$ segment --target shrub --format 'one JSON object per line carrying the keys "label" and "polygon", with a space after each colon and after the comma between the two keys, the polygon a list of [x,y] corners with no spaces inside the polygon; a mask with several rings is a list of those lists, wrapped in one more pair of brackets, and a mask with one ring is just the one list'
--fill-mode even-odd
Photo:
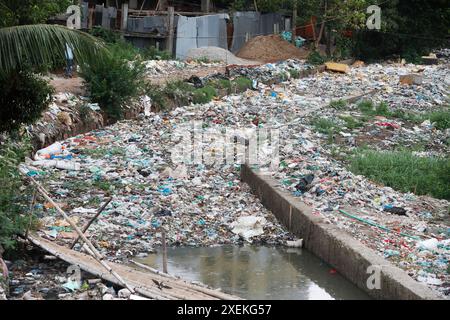
{"label": "shrub", "polygon": [[189,102],[191,94],[194,90],[194,87],[190,84],[184,81],[180,80],[175,80],[177,81],[171,81],[166,84],[166,86],[163,91],[168,97],[168,98],[173,100],[179,105],[187,105]]}
{"label": "shrub", "polygon": [[289,69],[289,73],[290,75],[293,79],[297,79],[300,78],[300,71],[296,69]]}
{"label": "shrub", "polygon": [[167,101],[167,97],[164,92],[164,91],[160,86],[149,84],[147,84],[145,90],[145,94],[148,95],[151,99],[152,107],[158,111],[164,110],[166,109],[168,104]]}
{"label": "shrub", "polygon": [[347,128],[352,130],[360,127],[363,126],[363,123],[356,120],[352,117],[350,116],[340,116],[339,118],[345,122],[345,125]]}
{"label": "shrub", "polygon": [[142,52],[137,48],[130,43],[123,40],[121,40],[115,43],[111,44],[107,46],[109,50],[113,54],[114,58],[118,59],[122,59],[130,61],[133,61],[137,59],[141,59],[142,57]]}
{"label": "shrub", "polygon": [[378,182],[402,192],[412,192],[419,195],[430,195],[434,197],[450,200],[450,159],[420,157],[413,155],[411,151],[389,152],[382,152],[367,150],[357,152],[350,162],[349,169],[356,174],[361,174],[374,181]]}
{"label": "shrub", "polygon": [[415,123],[421,123],[426,120],[430,120],[431,123],[434,123],[436,128],[440,130],[444,130],[450,128],[450,109],[441,109],[443,110],[438,110],[426,113],[420,114],[415,114],[410,112],[406,112],[401,110],[397,110],[393,112],[391,112],[391,116],[397,118],[407,121]]}
{"label": "shrub", "polygon": [[205,87],[197,89],[193,92],[193,103],[198,104],[202,104],[210,102],[217,93],[214,87],[210,86],[205,86]]}
{"label": "shrub", "polygon": [[423,117],[424,119],[428,118],[431,122],[432,123],[434,123],[436,128],[442,130],[444,130],[450,128],[450,109],[446,110],[443,110],[431,112],[432,113],[428,114]]}
{"label": "shrub", "polygon": [[141,60],[135,55],[131,53],[122,45],[116,44],[110,48],[110,54],[88,64],[83,65],[81,71],[82,76],[90,93],[91,100],[99,105],[112,119],[117,120],[123,118],[123,112],[122,107],[132,99],[138,96],[143,88],[143,79],[145,67]]}
{"label": "shrub", "polygon": [[30,71],[26,70],[21,70],[5,75],[0,76],[0,132],[9,131],[13,131],[19,129],[22,124],[29,124],[39,118],[41,114],[48,106],[51,101],[51,96],[53,92],[53,88],[44,80]]}
{"label": "shrub", "polygon": [[232,83],[233,86],[239,91],[244,91],[252,88],[252,80],[248,78],[244,77],[237,77]]}
{"label": "shrub", "polygon": [[94,26],[93,28],[89,30],[89,33],[94,36],[100,38],[106,42],[107,43],[115,43],[121,41],[120,34],[120,33],[112,31],[99,26]]}
{"label": "shrub", "polygon": [[24,204],[26,194],[21,192],[22,181],[18,169],[19,163],[23,161],[24,157],[28,153],[30,148],[28,143],[19,143],[8,140],[0,146],[0,182],[2,187],[0,189],[0,245],[7,249],[12,249],[15,245],[15,236],[24,232],[30,220],[22,214],[27,207]]}
{"label": "shrub", "polygon": [[331,120],[323,118],[317,118],[312,121],[312,124],[315,128],[315,130],[321,133],[326,134],[331,134],[336,130],[337,124]]}
{"label": "shrub", "polygon": [[324,64],[325,60],[320,54],[318,51],[313,51],[308,55],[307,60],[307,62],[312,65],[319,65]]}
{"label": "shrub", "polygon": [[230,80],[228,79],[219,79],[214,81],[213,82],[212,80],[211,85],[215,86],[220,89],[227,89],[228,91],[231,90],[232,84]]}

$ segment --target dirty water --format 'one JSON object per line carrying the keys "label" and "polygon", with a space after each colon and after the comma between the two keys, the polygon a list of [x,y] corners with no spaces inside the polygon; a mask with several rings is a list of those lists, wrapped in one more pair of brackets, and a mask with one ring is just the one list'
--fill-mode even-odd
{"label": "dirty water", "polygon": [[[293,300],[344,300],[351,299],[356,300],[371,299],[368,295],[345,279],[324,262],[305,250],[294,248],[247,246],[219,246],[215,247],[176,247],[168,248],[168,272],[187,280],[201,282],[214,288],[218,288],[227,293],[239,296],[246,299]],[[145,258],[137,261],[158,269],[162,270],[162,249],[155,254],[151,254]]]}

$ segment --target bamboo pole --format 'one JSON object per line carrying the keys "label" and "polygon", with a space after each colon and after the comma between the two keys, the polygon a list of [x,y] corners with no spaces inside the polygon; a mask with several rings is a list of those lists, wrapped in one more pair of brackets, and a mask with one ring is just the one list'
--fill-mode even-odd
{"label": "bamboo pole", "polygon": [[[103,211],[106,207],[112,200],[112,197],[109,197],[106,202],[98,209],[96,213],[91,219],[83,228],[82,230],[83,234],[86,233],[86,232],[91,225]],[[73,249],[76,244],[80,239],[80,236],[78,236],[71,245],[69,249]]]}
{"label": "bamboo pole", "polygon": [[[201,285],[193,284],[191,284],[192,290],[200,292],[209,295],[209,296],[223,300],[230,300],[230,296],[224,293],[215,290],[209,289]],[[157,274],[163,277],[166,277],[175,280],[181,280],[169,274],[165,274],[160,271],[143,264],[140,263],[133,260],[131,260],[131,262],[139,267]],[[173,286],[178,286],[173,282],[172,282],[167,283]],[[237,297],[231,297],[234,299]]]}
{"label": "bamboo pole", "polygon": [[21,168],[20,171],[36,186],[38,191],[43,195],[45,199],[51,203],[55,208],[64,218],[79,235],[84,242],[89,248],[92,252],[95,259],[111,274],[118,280],[121,285],[128,289],[131,293],[135,293],[134,289],[125,282],[120,275],[115,272],[109,265],[109,264],[104,261],[104,257],[95,247],[90,240],[86,238],[86,237],[76,225],[59,206],[59,205],[54,202],[52,198],[48,195],[47,191],[32,177],[26,175],[27,172]]}
{"label": "bamboo pole", "polygon": [[[65,254],[51,248],[47,246],[41,241],[36,237],[30,237],[29,239],[36,245],[44,249],[56,257],[69,263],[77,266],[89,273],[96,275],[103,279],[114,283],[119,285],[123,285],[116,280],[115,281],[110,278],[100,273],[95,269],[91,268],[87,265],[82,265],[79,263],[75,263],[72,261],[68,261],[67,257]],[[161,299],[165,300],[169,299],[165,296],[162,296],[158,293],[154,292],[151,288],[143,287],[146,289],[141,289],[135,286],[134,291],[147,297],[153,299]]]}
{"label": "bamboo pole", "polygon": [[163,277],[166,277],[175,280],[177,280],[180,279],[175,276],[165,273],[162,272],[156,269],[150,267],[141,263],[137,262],[133,260],[130,260],[130,262],[141,268],[145,269]]}

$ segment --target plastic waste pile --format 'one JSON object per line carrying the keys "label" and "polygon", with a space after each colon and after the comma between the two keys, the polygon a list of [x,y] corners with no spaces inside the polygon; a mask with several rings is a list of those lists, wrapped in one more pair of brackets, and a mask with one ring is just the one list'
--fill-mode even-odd
{"label": "plastic waste pile", "polygon": [[[99,247],[112,258],[120,259],[135,255],[148,253],[161,244],[161,228],[166,229],[166,238],[169,245],[207,246],[221,244],[236,244],[246,242],[276,244],[285,244],[286,240],[295,240],[260,203],[245,184],[239,180],[239,166],[225,166],[218,171],[203,165],[190,166],[171,164],[169,148],[173,145],[171,134],[182,117],[164,120],[153,113],[151,120],[144,119],[140,122],[124,121],[107,128],[72,138],[37,152],[35,161],[27,161],[28,174],[43,181],[57,201],[72,218],[78,218],[79,226],[83,226],[108,196],[114,199],[88,231],[89,236],[96,241]],[[54,207],[39,203],[35,208],[45,227],[41,230],[48,238],[66,243],[72,242],[76,235],[67,224],[62,223],[54,212]],[[66,167],[45,165],[43,161],[53,161],[52,157],[71,158]],[[259,222],[256,230],[248,230],[247,221],[240,218],[249,216]],[[233,234],[232,229],[241,230]],[[69,164],[77,169],[69,168]]]}
{"label": "plastic waste pile", "polygon": [[185,69],[183,68],[192,67],[194,66],[184,62],[175,60],[147,60],[149,61],[145,61],[146,72],[148,76],[155,76],[176,70]]}
{"label": "plastic waste pile", "polygon": [[[233,69],[257,81],[253,89],[238,95],[230,95],[203,105],[187,105],[162,114],[147,112],[147,116],[135,121],[124,121],[107,128],[61,142],[61,156],[72,156],[71,162],[79,165],[80,171],[28,163],[29,173],[42,180],[55,198],[82,225],[109,195],[114,199],[88,231],[91,238],[111,257],[118,259],[149,252],[161,243],[161,228],[165,228],[169,245],[212,245],[243,242],[303,245],[284,229],[240,180],[238,164],[173,163],[171,151],[183,138],[177,130],[193,121],[201,121],[200,132],[219,132],[224,128],[257,129],[280,129],[279,167],[271,171],[282,187],[312,207],[316,215],[337,226],[406,271],[414,278],[425,283],[442,294],[449,294],[449,227],[445,220],[450,205],[447,201],[401,193],[373,183],[364,177],[354,175],[330,155],[331,151],[324,142],[324,135],[315,131],[309,120],[314,117],[328,117],[339,122],[338,111],[358,116],[357,106],[353,105],[339,111],[329,107],[330,102],[339,98],[361,95],[377,89],[369,98],[376,103],[387,102],[391,110],[404,109],[417,112],[431,111],[444,104],[448,89],[444,86],[448,67],[442,64],[426,66],[379,64],[351,68],[350,74],[337,74],[329,72],[279,84],[264,84],[263,80],[290,68],[309,68],[300,62],[290,60],[283,63],[245,69]],[[430,139],[446,133],[431,131],[431,123],[404,130],[403,123],[381,118],[375,118],[367,122],[368,132],[375,130],[391,130],[395,134],[379,139],[387,143],[394,136],[398,143],[406,139],[413,141],[421,134]],[[58,241],[69,242],[73,236],[68,226],[60,226],[50,207],[38,203],[36,210],[41,216],[45,231]],[[400,75],[419,71],[424,77],[421,85],[403,85],[398,82]],[[198,143],[204,150],[217,152],[222,144],[205,140]],[[337,134],[351,142],[355,132],[344,128]],[[44,150],[36,156],[45,158],[37,161],[51,161],[45,155],[50,153]]]}
{"label": "plastic waste pile", "polygon": [[205,62],[194,60],[190,61],[166,60],[145,60],[146,74],[149,77],[153,77],[168,74],[175,71],[184,70],[194,70],[201,66],[220,66],[222,62],[213,61],[209,62]]}
{"label": "plastic waste pile", "polygon": [[258,66],[248,67],[234,67],[230,69],[230,75],[235,77],[236,76],[245,76],[250,78],[255,81],[264,82],[274,81],[276,77],[286,80],[292,79],[291,72],[294,71],[298,72],[310,69],[314,67],[300,60],[291,59],[275,63],[269,63]]}

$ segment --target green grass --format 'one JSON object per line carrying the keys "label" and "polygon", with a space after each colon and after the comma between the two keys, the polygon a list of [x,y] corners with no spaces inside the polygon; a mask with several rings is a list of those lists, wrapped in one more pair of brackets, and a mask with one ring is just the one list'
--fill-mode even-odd
{"label": "green grass", "polygon": [[200,63],[210,63],[211,61],[210,59],[204,56],[202,57],[201,57],[194,59],[195,62]]}
{"label": "green grass", "polygon": [[353,173],[363,175],[371,180],[385,185],[402,192],[412,192],[418,195],[429,195],[437,198],[450,200],[450,158],[428,158],[415,156],[410,151],[388,152],[382,152],[370,150],[360,150],[350,159],[349,168]]}
{"label": "green grass", "polygon": [[323,134],[331,134],[336,130],[337,126],[337,124],[331,120],[322,118],[316,118],[310,123],[314,126],[315,130]]}
{"label": "green grass", "polygon": [[232,86],[236,88],[239,91],[244,91],[248,89],[252,88],[252,80],[246,77],[239,77],[232,81]]}
{"label": "green grass", "polygon": [[427,114],[422,118],[427,118],[432,122],[430,123],[435,123],[435,127],[440,130],[444,130],[450,128],[450,109],[446,109],[448,110],[443,110],[432,112]]}
{"label": "green grass", "polygon": [[377,105],[375,105],[372,101],[368,100],[365,100],[360,102],[357,106],[361,113],[362,113],[366,116],[383,116],[388,117],[392,115],[391,111],[390,111],[388,106],[386,102],[382,102]]}
{"label": "green grass", "polygon": [[383,102],[382,102],[376,106],[375,109],[375,115],[380,116],[386,116],[386,117],[390,116],[390,111],[388,106],[387,103]]}
{"label": "green grass", "polygon": [[300,71],[296,69],[289,69],[288,71],[290,75],[293,79],[299,79],[300,77]]}
{"label": "green grass", "polygon": [[345,125],[347,128],[352,130],[363,126],[364,124],[365,123],[361,122],[350,116],[339,116],[339,118],[345,122]]}
{"label": "green grass", "polygon": [[195,89],[193,86],[186,82],[181,80],[175,80],[177,81],[172,81],[168,82],[163,90],[163,94],[165,94],[168,98],[173,100],[175,101],[180,105],[188,105],[190,96]]}
{"label": "green grass", "polygon": [[219,89],[225,89],[230,90],[232,86],[232,84],[230,80],[226,79],[219,79],[214,81],[213,82],[212,80],[211,85],[217,87]]}
{"label": "green grass", "polygon": [[338,100],[331,101],[330,105],[329,103],[329,107],[333,108],[337,110],[341,110],[346,108],[347,104],[347,102],[343,100],[340,99]]}
{"label": "green grass", "polygon": [[359,110],[364,114],[372,114],[374,111],[374,105],[372,101],[368,100],[364,100],[357,104]]}
{"label": "green grass", "polygon": [[416,114],[399,110],[390,113],[390,117],[398,118],[408,122],[419,124],[427,120],[429,120],[434,123],[436,128],[440,130],[444,130],[450,128],[450,108],[438,110],[421,114]]}
{"label": "green grass", "polygon": [[217,94],[217,92],[215,88],[211,86],[208,85],[204,87],[197,89],[193,92],[193,103],[198,104],[204,104],[210,102]]}

